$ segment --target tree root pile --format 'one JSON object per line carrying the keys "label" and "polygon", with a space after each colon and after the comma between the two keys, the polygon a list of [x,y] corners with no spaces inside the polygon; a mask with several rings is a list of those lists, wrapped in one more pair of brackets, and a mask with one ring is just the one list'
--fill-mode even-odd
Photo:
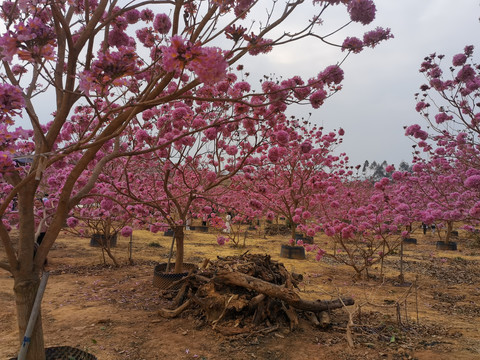
{"label": "tree root pile", "polygon": [[182,281],[182,286],[173,300],[172,309],[161,309],[158,314],[164,317],[176,317],[188,308],[192,309],[216,330],[225,335],[233,335],[257,332],[270,332],[282,327],[289,326],[291,331],[299,326],[299,318],[306,319],[318,327],[328,327],[330,323],[329,316],[329,310],[340,308],[354,304],[353,298],[346,298],[331,300],[318,300],[314,301],[301,298],[295,289],[301,280],[301,275],[292,274],[287,271],[283,264],[272,260],[269,255],[254,255],[246,253],[240,256],[223,257],[211,262],[206,260],[200,270],[191,273],[171,286],[176,285]]}

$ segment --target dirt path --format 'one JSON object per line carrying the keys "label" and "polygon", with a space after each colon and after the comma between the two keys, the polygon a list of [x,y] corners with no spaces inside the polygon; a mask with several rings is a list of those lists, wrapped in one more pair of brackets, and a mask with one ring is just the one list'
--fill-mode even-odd
{"label": "dirt path", "polygon": [[[351,270],[327,260],[317,263],[310,254],[304,261],[278,258],[280,246],[286,239],[247,239],[247,249],[254,253],[268,253],[285,264],[288,270],[303,274],[304,278],[301,288],[301,296],[310,299],[335,299],[339,294],[355,297],[357,306],[347,309],[354,313],[353,339],[356,346],[352,349],[347,346],[346,333],[348,314],[344,308],[331,313],[332,324],[328,329],[317,329],[301,318],[299,329],[291,333],[287,327],[266,334],[259,332],[247,335],[226,337],[213,330],[206,321],[188,310],[175,319],[165,319],[158,316],[157,310],[169,303],[152,284],[154,265],[167,257],[170,238],[138,231],[134,236],[133,265],[124,265],[119,268],[104,265],[100,249],[89,247],[89,240],[63,235],[52,248],[48,266],[50,276],[42,307],[42,316],[47,346],[67,345],[86,350],[102,360],[133,359],[137,360],[166,359],[269,359],[293,360],[329,358],[334,359],[458,359],[480,359],[480,332],[477,324],[480,316],[480,257],[475,249],[468,250],[460,240],[458,252],[439,252],[435,250],[434,239],[427,237],[419,239],[419,245],[409,245],[405,251],[406,282],[413,284],[418,275],[417,286],[404,286],[395,279],[398,274],[398,257],[388,258],[385,280],[354,281]],[[0,359],[7,359],[17,353],[18,343],[12,278],[3,270],[0,274]],[[216,245],[214,235],[190,232],[187,241],[187,261],[199,263],[207,256],[242,254],[246,250]],[[119,239],[115,254],[123,264],[128,264],[128,240]],[[327,240],[318,238],[317,244]]]}

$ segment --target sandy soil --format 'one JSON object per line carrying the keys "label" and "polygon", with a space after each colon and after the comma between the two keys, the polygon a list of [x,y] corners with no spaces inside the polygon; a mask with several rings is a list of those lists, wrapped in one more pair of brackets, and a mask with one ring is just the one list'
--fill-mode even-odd
{"label": "sandy soil", "polygon": [[[398,256],[389,257],[385,265],[385,276],[381,279],[378,268],[373,274],[378,277],[367,281],[354,279],[352,270],[327,259],[318,263],[310,253],[305,261],[279,258],[280,246],[288,240],[280,236],[265,238],[258,232],[250,232],[246,248],[219,246],[215,243],[216,234],[188,232],[186,244],[186,262],[200,263],[206,258],[244,253],[247,249],[252,253],[267,253],[284,263],[288,270],[303,274],[304,279],[300,286],[300,296],[310,299],[334,299],[341,295],[354,297],[357,305],[331,312],[331,326],[326,329],[318,329],[302,318],[299,328],[292,332],[286,327],[265,334],[260,331],[246,335],[224,336],[215,330],[192,309],[184,311],[177,319],[164,319],[158,315],[158,309],[169,306],[169,301],[160,290],[152,285],[154,265],[167,259],[171,239],[158,234],[139,231],[134,233],[132,254],[133,266],[129,264],[129,239],[119,238],[114,253],[122,265],[114,268],[108,258],[105,265],[100,248],[90,247],[90,240],[62,234],[51,251],[46,269],[50,274],[42,306],[42,317],[47,347],[67,345],[87,351],[102,360],[131,359],[209,359],[273,359],[419,359],[445,360],[480,359],[480,251],[465,240],[458,240],[459,251],[436,251],[433,235],[417,235],[418,244],[405,246],[405,285],[398,282]],[[0,270],[0,360],[16,356],[19,346],[13,291],[13,280],[7,272]],[[348,346],[346,332],[350,312],[352,315],[354,348]],[[315,242],[326,246],[327,238],[317,237]],[[5,255],[0,248],[0,258]]]}

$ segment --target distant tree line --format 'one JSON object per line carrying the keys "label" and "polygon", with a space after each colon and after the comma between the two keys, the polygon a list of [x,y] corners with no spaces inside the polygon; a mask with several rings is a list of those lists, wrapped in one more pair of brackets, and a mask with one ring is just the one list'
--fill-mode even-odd
{"label": "distant tree line", "polygon": [[[385,177],[391,178],[392,172],[388,173],[386,170],[387,166],[389,165],[385,159],[382,163],[376,161],[370,162],[367,160],[365,160],[362,169],[361,173],[364,178],[370,180],[374,182],[378,181]],[[402,161],[396,170],[404,172],[412,172],[412,166],[406,162]]]}

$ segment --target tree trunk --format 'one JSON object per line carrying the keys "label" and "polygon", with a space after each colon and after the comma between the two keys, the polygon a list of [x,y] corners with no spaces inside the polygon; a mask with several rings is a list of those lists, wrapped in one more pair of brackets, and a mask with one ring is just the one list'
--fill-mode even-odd
{"label": "tree trunk", "polygon": [[[113,262],[115,267],[119,267],[119,264],[117,260],[113,254],[110,248],[110,246],[107,242],[106,246],[103,247],[108,256]],[[108,242],[110,241],[109,239]]]}
{"label": "tree trunk", "polygon": [[446,243],[448,244],[450,242],[451,234],[451,233],[453,229],[453,222],[451,221],[447,221],[447,226],[445,242]]}
{"label": "tree trunk", "polygon": [[293,221],[293,220],[290,219],[289,221],[291,225],[291,237],[294,241],[294,244],[296,244],[296,225]]}
{"label": "tree trunk", "polygon": [[228,272],[226,273],[217,274],[214,279],[215,282],[225,283],[231,285],[240,286],[250,290],[254,290],[259,293],[282,300],[296,308],[302,310],[317,312],[324,311],[331,309],[341,308],[345,306],[353,305],[355,301],[351,298],[347,298],[329,301],[319,300],[314,301],[302,299],[294,290],[283,287],[239,272]]}
{"label": "tree trunk", "polygon": [[175,273],[181,273],[183,268],[184,252],[184,235],[183,226],[176,226],[174,229],[174,234],[176,242],[176,252],[175,269]]}
{"label": "tree trunk", "polygon": [[[19,330],[19,334],[20,344],[22,344],[32,308],[35,301],[36,293],[40,283],[40,279],[33,275],[31,278],[23,279],[16,278],[15,281],[14,290],[17,313],[17,319]],[[40,311],[37,318],[30,341],[26,358],[28,360],[45,360],[45,355],[42,324]]]}

